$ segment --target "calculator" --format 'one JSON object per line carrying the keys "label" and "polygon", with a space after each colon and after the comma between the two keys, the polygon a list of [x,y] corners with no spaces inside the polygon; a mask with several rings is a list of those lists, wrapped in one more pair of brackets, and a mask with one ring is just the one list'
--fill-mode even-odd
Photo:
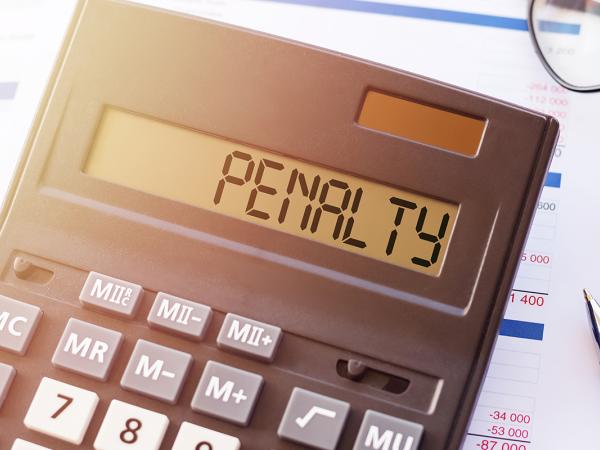
{"label": "calculator", "polygon": [[79,2],[2,212],[0,236],[0,448],[18,450],[297,450],[459,450],[478,393],[558,135],[558,123],[548,116],[403,71],[253,31],[123,1],[91,0]]}

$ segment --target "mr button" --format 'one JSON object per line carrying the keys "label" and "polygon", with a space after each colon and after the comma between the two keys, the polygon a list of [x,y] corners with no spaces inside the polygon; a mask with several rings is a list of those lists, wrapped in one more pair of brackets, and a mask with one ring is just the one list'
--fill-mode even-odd
{"label": "mr button", "polygon": [[20,355],[26,354],[25,353],[42,314],[40,308],[0,295],[0,349],[4,349]]}
{"label": "mr button", "polygon": [[221,348],[248,355],[255,358],[269,362],[273,361],[278,346],[282,336],[282,332],[281,328],[229,313],[226,316],[221,329],[217,338],[217,345]]}
{"label": "mr button", "polygon": [[51,361],[53,365],[79,374],[103,381],[107,380],[112,364],[123,339],[122,334],[118,332],[72,318],[68,322]]}
{"label": "mr button", "polygon": [[90,272],[82,290],[80,294],[80,300],[84,306],[105,310],[115,314],[129,318],[133,317],[143,293],[142,287],[136,284],[94,272]]}

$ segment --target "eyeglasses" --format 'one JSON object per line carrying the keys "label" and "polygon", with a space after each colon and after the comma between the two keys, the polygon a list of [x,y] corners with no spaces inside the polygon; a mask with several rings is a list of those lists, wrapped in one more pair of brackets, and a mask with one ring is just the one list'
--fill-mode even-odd
{"label": "eyeglasses", "polygon": [[591,92],[600,91],[600,0],[530,0],[528,21],[531,35],[537,52],[543,64],[552,77],[565,88],[580,92]]}

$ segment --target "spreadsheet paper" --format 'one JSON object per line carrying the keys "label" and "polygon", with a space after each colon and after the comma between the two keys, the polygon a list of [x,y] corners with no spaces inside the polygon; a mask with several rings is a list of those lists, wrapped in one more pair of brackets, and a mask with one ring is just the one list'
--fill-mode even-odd
{"label": "spreadsheet paper", "polygon": [[[586,448],[597,441],[597,419],[600,415],[600,359],[588,325],[581,288],[600,293],[600,280],[595,255],[600,243],[596,232],[600,227],[600,191],[594,184],[600,156],[600,94],[582,95],[566,91],[551,80],[536,57],[527,32],[526,0],[432,0],[394,1],[325,0],[145,0],[146,3],[195,14],[317,45],[452,83],[556,116],[561,124],[561,136],[538,207],[487,376],[463,448],[467,450],[548,450],[563,448]],[[9,0],[0,4],[0,173],[0,193],[6,189],[64,32],[73,2]]]}

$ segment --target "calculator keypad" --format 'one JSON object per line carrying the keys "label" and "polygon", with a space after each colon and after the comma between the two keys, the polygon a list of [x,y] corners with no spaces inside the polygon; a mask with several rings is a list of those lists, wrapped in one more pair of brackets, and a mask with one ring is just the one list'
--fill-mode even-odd
{"label": "calculator keypad", "polygon": [[176,402],[192,363],[192,355],[141,339],[137,342],[121,381],[121,386],[126,389],[172,404]]}
{"label": "calculator keypad", "polygon": [[239,450],[242,444],[238,438],[208,429],[185,421],[181,426],[172,449],[173,450]]}
{"label": "calculator keypad", "polygon": [[5,296],[0,295],[0,348],[20,355],[24,355],[29,345],[42,314],[40,308],[13,299]]}
{"label": "calculator keypad", "polygon": [[0,409],[3,403],[7,396],[11,385],[16,373],[15,369],[13,367],[3,363],[0,363]]}
{"label": "calculator keypad", "polygon": [[188,300],[160,292],[155,297],[155,299],[147,320],[149,325],[156,328],[167,330],[186,338],[197,341],[202,340],[208,328],[212,314],[212,310],[210,307]]}
{"label": "calculator keypad", "polygon": [[115,357],[121,345],[123,338],[121,333],[76,319],[70,318],[54,354],[52,360],[53,365],[79,374],[103,381],[107,380]]}
{"label": "calculator keypad", "polygon": [[158,450],[164,438],[169,422],[168,417],[162,414],[117,400],[112,400],[94,443],[95,450]]}
{"label": "calculator keypad", "polygon": [[45,447],[41,446],[22,439],[16,439],[13,444],[11,448],[11,450],[52,450]]}
{"label": "calculator keypad", "polygon": [[136,312],[143,294],[143,288],[139,285],[105,275],[94,272],[90,272],[79,297],[83,305],[94,308],[103,310],[110,313],[127,318],[133,318]]}
{"label": "calculator keypad", "polygon": [[[27,428],[75,445],[82,443],[99,401],[96,393],[48,378],[43,378],[24,420]],[[262,375],[213,361],[207,361],[191,401],[191,410],[242,426],[248,426],[264,384]],[[297,387],[292,392],[277,431],[278,437],[310,448],[325,450],[336,450],[351,408],[349,403]],[[142,339],[138,339],[121,378],[121,388],[170,404],[176,404],[194,360],[191,354]],[[122,333],[71,317],[67,323],[52,358],[52,365],[100,381],[106,381],[125,337]],[[94,441],[94,450],[157,450],[161,447],[169,422],[166,415],[114,399],[111,403]],[[217,346],[221,349],[267,362],[273,361],[283,334],[281,328],[230,313],[225,316],[217,338]],[[149,327],[197,342],[204,337],[213,314],[211,308],[192,301],[158,292],[147,319]],[[418,450],[424,429],[422,425],[368,410],[364,417],[352,450],[371,450],[375,448]],[[80,296],[82,304],[102,309],[128,319],[133,317],[143,294],[143,287],[91,271]],[[25,352],[42,314],[40,308],[0,295],[0,348],[21,354]],[[171,450],[240,450],[242,444],[238,438],[188,422],[182,422]],[[0,408],[16,372],[13,367],[0,363]],[[51,450],[18,438],[13,445],[13,450]]]}
{"label": "calculator keypad", "polygon": [[335,450],[351,408],[349,403],[299,388],[294,388],[278,430],[278,435],[282,438],[314,448],[325,450]]}
{"label": "calculator keypad", "polygon": [[212,361],[209,361],[206,365],[191,404],[193,410],[240,425],[245,426],[250,422],[251,416],[263,385],[263,377],[257,374],[246,371]]}
{"label": "calculator keypad", "polygon": [[282,332],[281,328],[243,317],[229,312],[226,316],[217,339],[217,344],[220,348],[243,354],[261,360],[269,362],[273,361],[277,349],[282,336]]}
{"label": "calculator keypad", "polygon": [[45,377],[41,382],[30,406],[24,421],[25,426],[30,429],[79,446],[82,441],[100,399],[96,393]]}

